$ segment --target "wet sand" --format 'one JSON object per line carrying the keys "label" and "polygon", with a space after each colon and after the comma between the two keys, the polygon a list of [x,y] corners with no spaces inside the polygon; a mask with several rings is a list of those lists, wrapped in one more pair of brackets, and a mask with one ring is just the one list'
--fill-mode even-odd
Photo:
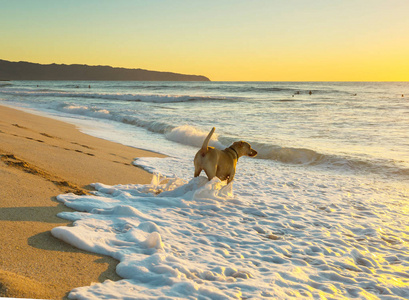
{"label": "wet sand", "polygon": [[57,217],[57,213],[71,210],[56,201],[55,197],[59,194],[70,192],[85,193],[92,189],[89,184],[95,182],[108,184],[149,183],[152,176],[143,170],[132,165],[134,157],[153,156],[157,157],[161,155],[96,138],[82,133],[73,125],[6,107],[0,105],[0,284],[0,297],[8,297],[58,299],[66,298],[71,289],[108,279],[115,280],[120,279],[115,272],[117,261],[111,258],[86,252],[75,248],[53,237],[50,232],[52,228],[70,223]]}

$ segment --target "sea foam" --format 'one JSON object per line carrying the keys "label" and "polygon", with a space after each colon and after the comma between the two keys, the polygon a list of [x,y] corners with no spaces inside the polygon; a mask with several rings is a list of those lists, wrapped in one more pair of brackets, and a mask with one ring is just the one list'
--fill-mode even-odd
{"label": "sea foam", "polygon": [[[325,178],[313,173],[301,180],[298,173],[290,175],[287,170],[277,167],[274,178],[241,169],[234,184],[227,185],[216,178],[210,181],[202,176],[188,181],[156,174],[149,185],[118,185],[112,186],[96,183],[94,195],[79,196],[72,194],[59,195],[57,199],[78,212],[63,212],[58,215],[74,222],[73,226],[56,227],[52,231],[53,235],[81,249],[110,256],[118,260],[117,272],[123,279],[116,282],[108,281],[72,290],[68,297],[75,299],[95,299],[99,297],[123,299],[146,299],[164,297],[190,298],[231,299],[273,297],[281,299],[294,298],[348,298],[371,299],[375,296],[403,299],[409,295],[408,239],[403,228],[399,229],[393,207],[396,203],[392,200],[381,203],[377,200],[385,195],[372,195],[372,201],[365,199],[374,187],[362,185],[358,190],[353,183],[338,187],[336,178]],[[263,178],[265,185],[260,189],[251,188],[250,179]],[[355,198],[347,198],[352,191]]]}

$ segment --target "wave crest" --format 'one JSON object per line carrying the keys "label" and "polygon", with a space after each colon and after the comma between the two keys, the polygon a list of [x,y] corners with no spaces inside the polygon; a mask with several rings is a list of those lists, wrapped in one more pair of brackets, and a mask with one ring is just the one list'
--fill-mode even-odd
{"label": "wave crest", "polygon": [[396,165],[394,161],[390,161],[382,160],[374,161],[351,157],[333,154],[329,154],[321,153],[311,149],[302,148],[282,147],[277,145],[273,145],[258,143],[252,143],[252,147],[258,151],[258,159],[267,159],[289,164],[294,164],[315,166],[319,166],[327,168],[335,168],[342,171],[348,171],[379,174],[387,176],[391,174],[398,175],[406,177],[409,176],[409,168],[407,168]]}
{"label": "wave crest", "polygon": [[[186,145],[194,146],[200,148],[202,145],[209,132],[206,132],[189,125],[183,125],[172,129],[171,131],[166,133],[165,137],[169,140],[180,143]],[[226,147],[217,140],[217,134],[213,134],[211,141],[210,139],[209,145],[219,149],[223,149]]]}

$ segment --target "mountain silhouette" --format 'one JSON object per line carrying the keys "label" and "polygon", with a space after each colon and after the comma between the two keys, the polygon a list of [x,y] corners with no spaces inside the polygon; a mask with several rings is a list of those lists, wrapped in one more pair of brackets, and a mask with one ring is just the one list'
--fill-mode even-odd
{"label": "mountain silhouette", "polygon": [[109,66],[92,66],[76,64],[69,65],[61,64],[42,64],[26,62],[13,62],[0,59],[0,80],[83,80],[92,81],[96,80],[113,81],[210,81],[207,77],[199,75],[188,75],[169,72],[163,72],[138,69],[117,68]]}

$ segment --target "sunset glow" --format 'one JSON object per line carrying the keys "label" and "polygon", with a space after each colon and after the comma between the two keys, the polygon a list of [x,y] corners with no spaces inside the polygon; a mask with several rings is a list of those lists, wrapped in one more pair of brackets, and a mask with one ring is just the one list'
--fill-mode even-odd
{"label": "sunset glow", "polygon": [[44,1],[12,1],[0,0],[0,23],[2,30],[0,37],[0,59],[15,61],[27,61],[46,64],[51,63],[102,65],[204,75],[216,81],[409,81],[409,34],[408,1],[236,1]]}

